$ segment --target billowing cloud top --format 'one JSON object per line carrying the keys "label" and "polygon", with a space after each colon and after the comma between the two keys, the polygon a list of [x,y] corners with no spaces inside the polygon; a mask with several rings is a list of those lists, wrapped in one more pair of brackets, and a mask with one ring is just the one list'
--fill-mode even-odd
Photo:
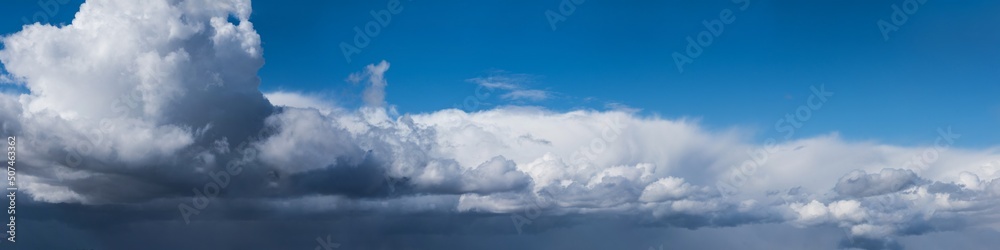
{"label": "billowing cloud top", "polygon": [[[264,63],[260,37],[249,20],[250,1],[158,0],[151,1],[91,0],[83,4],[71,25],[26,25],[22,31],[3,37],[0,63],[29,89],[29,94],[0,94],[0,114],[5,135],[18,136],[21,192],[28,193],[25,228],[37,222],[69,235],[67,242],[36,241],[24,243],[46,249],[89,244],[101,249],[172,248],[236,249],[245,246],[228,233],[215,234],[222,240],[192,235],[186,230],[207,233],[230,230],[259,234],[297,234],[308,228],[339,235],[345,248],[404,248],[378,239],[395,235],[452,235],[471,230],[462,244],[473,246],[479,234],[540,234],[553,230],[608,223],[636,228],[717,228],[769,224],[804,228],[840,228],[844,238],[841,247],[898,248],[897,237],[931,232],[997,228],[997,198],[1000,194],[1000,155],[995,148],[974,150],[951,147],[962,136],[944,127],[933,145],[913,147],[842,141],[836,134],[811,138],[756,141],[745,130],[706,130],[695,120],[641,116],[629,110],[555,112],[539,108],[507,107],[477,112],[450,109],[429,113],[397,115],[386,103],[388,61],[372,64],[348,78],[366,85],[363,108],[346,109],[310,95],[284,92],[261,94],[256,73]],[[184,243],[144,234],[134,239],[113,238],[127,231],[156,232],[200,239]],[[835,101],[824,86],[815,86],[816,100]],[[315,244],[310,233],[301,244],[259,240],[278,246]],[[284,221],[309,221],[297,227]],[[152,248],[140,242],[160,242]]]}

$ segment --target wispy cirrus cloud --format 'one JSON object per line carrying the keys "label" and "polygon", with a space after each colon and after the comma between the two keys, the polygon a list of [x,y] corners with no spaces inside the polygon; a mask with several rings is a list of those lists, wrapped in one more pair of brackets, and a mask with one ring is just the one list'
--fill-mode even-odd
{"label": "wispy cirrus cloud", "polygon": [[536,82],[537,76],[526,74],[513,74],[502,71],[497,71],[488,76],[478,77],[469,79],[466,81],[476,84],[481,87],[490,90],[503,92],[500,97],[509,101],[543,101],[550,98],[552,93],[548,91],[528,88],[528,86]]}
{"label": "wispy cirrus cloud", "polygon": [[550,97],[550,93],[546,91],[540,90],[533,90],[517,89],[519,90],[514,90],[508,93],[501,95],[502,98],[510,100],[519,100],[538,101],[542,101],[547,99]]}

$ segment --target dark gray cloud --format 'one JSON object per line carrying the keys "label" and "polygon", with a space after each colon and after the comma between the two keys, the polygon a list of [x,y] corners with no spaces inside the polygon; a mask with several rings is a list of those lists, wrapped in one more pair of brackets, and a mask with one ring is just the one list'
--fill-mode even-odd
{"label": "dark gray cloud", "polygon": [[897,192],[906,188],[909,188],[922,182],[913,171],[902,169],[883,169],[878,173],[868,174],[862,170],[853,171],[840,179],[834,189],[838,194],[849,197],[866,197],[876,195],[880,195]]}

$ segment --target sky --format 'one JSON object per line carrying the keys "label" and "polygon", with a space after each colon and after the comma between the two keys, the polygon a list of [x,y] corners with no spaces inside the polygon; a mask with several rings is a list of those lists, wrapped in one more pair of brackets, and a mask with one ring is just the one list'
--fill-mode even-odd
{"label": "sky", "polygon": [[[387,60],[399,66],[387,76],[396,79],[387,98],[403,112],[428,112],[458,106],[472,111],[505,105],[535,105],[557,110],[601,109],[612,103],[641,109],[644,114],[699,118],[707,126],[722,128],[741,126],[755,131],[760,139],[773,135],[772,123],[801,104],[811,85],[825,84],[843,97],[816,116],[817,121],[802,129],[802,135],[819,135],[837,132],[851,140],[906,144],[925,143],[935,128],[949,126],[977,136],[966,137],[959,145],[985,148],[1000,138],[1000,103],[991,93],[996,93],[1000,52],[996,45],[1000,37],[995,31],[1000,20],[988,10],[1000,8],[994,1],[972,1],[962,4],[931,1],[886,40],[876,22],[892,18],[894,0],[876,4],[869,1],[814,1],[803,3],[784,1],[753,1],[734,13],[735,19],[706,50],[680,73],[671,54],[686,49],[686,38],[706,30],[701,21],[715,19],[723,9],[740,9],[745,2],[715,0],[692,3],[673,1],[622,4],[603,1],[585,1],[553,29],[544,13],[549,10],[559,11],[560,1],[415,2],[401,1],[402,11],[348,63],[340,46],[343,41],[353,45],[354,29],[374,20],[368,11],[387,9],[383,1],[324,2],[320,1],[292,5],[273,1],[253,1],[254,12],[250,19],[263,39],[262,48],[267,51],[266,64],[260,71],[263,91],[318,92],[332,97],[338,104],[352,106],[360,101],[351,97],[360,89],[345,82],[345,76],[367,64]],[[546,99],[514,101],[485,97],[480,106],[462,103],[477,87],[466,80],[499,72],[531,75],[530,88],[548,92]],[[0,29],[4,33],[16,32],[26,19],[68,24],[82,1],[65,0],[51,18],[33,18],[35,13],[47,13],[37,3],[18,1],[8,3]]]}
{"label": "sky", "polygon": [[[351,92],[343,83],[343,76],[366,64],[386,60],[398,66],[387,77],[396,79],[387,98],[404,112],[424,112],[457,106],[476,88],[465,80],[498,70],[535,76],[529,87],[553,93],[546,101],[517,103],[566,110],[603,107],[609,103],[618,103],[667,117],[698,117],[711,127],[747,126],[766,136],[775,120],[802,104],[810,86],[824,84],[841,96],[801,133],[815,135],[837,132],[852,140],[874,140],[892,143],[920,143],[938,127],[951,126],[974,135],[959,144],[975,147],[989,146],[1000,138],[1000,104],[995,96],[1000,54],[998,32],[999,18],[992,14],[1000,5],[991,1],[971,1],[961,4],[931,1],[885,41],[876,23],[879,19],[890,19],[894,2],[844,1],[754,1],[744,10],[734,12],[735,19],[703,54],[679,72],[671,55],[687,46],[686,38],[705,30],[702,21],[717,18],[720,11],[742,7],[730,1],[701,1],[697,4],[674,1],[616,3],[604,1],[585,1],[552,31],[544,12],[557,9],[561,1],[402,2],[403,10],[363,51],[347,63],[338,44],[353,40],[354,28],[372,20],[368,11],[386,7],[380,0],[363,3],[326,3],[308,7],[256,1],[253,19],[263,37],[268,64],[261,71],[264,90]],[[511,104],[500,100],[488,99],[495,105]],[[288,27],[303,26],[309,33]]]}
{"label": "sky", "polygon": [[0,11],[0,119],[5,137],[16,137],[17,171],[17,240],[0,242],[0,248],[31,249],[914,249],[988,249],[1000,243],[1000,144],[1000,102],[996,97],[1000,75],[1000,3],[993,1],[770,1],[748,0],[678,1],[428,1],[414,0],[332,1],[169,0],[46,0],[3,2]]}

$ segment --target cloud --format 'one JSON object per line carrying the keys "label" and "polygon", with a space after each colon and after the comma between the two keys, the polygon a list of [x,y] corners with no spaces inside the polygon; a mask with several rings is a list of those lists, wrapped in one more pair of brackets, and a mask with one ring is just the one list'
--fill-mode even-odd
{"label": "cloud", "polygon": [[683,178],[668,177],[667,178],[663,178],[645,187],[639,199],[644,202],[659,202],[687,197],[691,191],[691,185],[684,182]]}
{"label": "cloud", "polygon": [[862,207],[861,203],[856,200],[839,200],[832,203],[828,205],[829,212],[835,219],[840,220],[852,222],[861,222],[867,218],[867,214]]}
{"label": "cloud", "polygon": [[877,174],[866,174],[864,170],[856,170],[851,172],[840,179],[834,189],[841,195],[852,197],[864,197],[892,193],[897,192],[903,189],[914,186],[921,181],[913,171],[900,169],[883,169]]}
{"label": "cloud", "polygon": [[[671,119],[640,115],[627,109],[556,112],[542,108],[509,106],[470,113],[454,109],[399,115],[386,107],[388,61],[369,65],[347,80],[366,83],[364,108],[346,109],[315,95],[288,92],[260,93],[257,71],[264,63],[260,39],[249,19],[250,1],[125,1],[97,0],[84,3],[72,24],[60,27],[34,24],[1,39],[0,61],[12,76],[24,80],[27,94],[0,94],[0,116],[5,134],[19,135],[25,146],[18,149],[24,208],[28,210],[25,235],[44,235],[43,224],[67,233],[73,242],[108,249],[153,248],[269,248],[285,244],[244,234],[274,233],[277,239],[310,239],[330,231],[342,232],[343,246],[428,249],[444,245],[436,237],[446,237],[455,245],[507,248],[499,243],[523,229],[531,240],[519,243],[528,248],[546,248],[544,237],[579,238],[596,245],[594,238],[623,228],[667,238],[653,228],[728,242],[743,242],[726,236],[729,231],[754,240],[745,227],[764,228],[846,239],[840,246],[879,248],[907,245],[907,237],[945,231],[991,230],[985,235],[995,235],[1000,175],[982,164],[1000,160],[999,150],[951,148],[920,167],[907,161],[931,148],[846,141],[833,134],[777,143],[767,162],[741,180],[734,195],[720,192],[718,184],[732,182],[732,172],[748,159],[747,148],[760,148],[743,129],[709,129],[692,119]],[[522,87],[525,75],[499,75],[469,80],[485,88],[503,91],[513,100],[545,100],[549,93]],[[178,204],[196,204],[204,187],[221,182],[219,172],[230,171],[216,196],[186,224],[178,212]],[[40,249],[59,248],[65,243],[34,239],[25,244]],[[703,228],[697,232],[677,231],[673,228]],[[514,215],[530,220],[519,224]],[[141,241],[166,242],[162,246]],[[621,233],[621,238],[640,237]]]}
{"label": "cloud", "polygon": [[501,71],[500,72],[485,76],[468,79],[467,81],[477,84],[480,88],[484,88],[491,91],[502,91],[500,97],[509,101],[532,101],[536,102],[545,100],[551,98],[551,93],[547,91],[527,88],[525,85],[532,83],[536,77],[528,74],[512,74]]}
{"label": "cloud", "polygon": [[381,107],[385,105],[385,90],[387,83],[384,78],[384,74],[389,68],[389,63],[385,61],[382,61],[378,64],[373,64],[366,66],[364,72],[355,73],[350,75],[348,78],[348,82],[356,83],[367,80],[368,84],[364,90],[363,97],[365,104],[371,107]]}
{"label": "cloud", "polygon": [[532,78],[530,75],[522,74],[507,74],[502,72],[501,73],[488,76],[472,78],[467,80],[468,81],[489,89],[512,90],[520,89],[522,84],[528,81]]}
{"label": "cloud", "polygon": [[333,112],[343,112],[331,101],[323,96],[300,93],[280,91],[274,91],[276,92],[266,93],[264,95],[269,102],[275,106],[282,106],[303,109],[316,109],[325,115],[329,115]]}
{"label": "cloud", "polygon": [[[211,150],[215,142],[222,141],[237,145],[247,142],[262,126],[274,109],[257,89],[259,82],[256,72],[263,64],[259,38],[249,20],[249,2],[233,1],[214,3],[191,1],[155,1],[148,4],[101,0],[84,2],[72,23],[61,27],[37,24],[24,26],[24,30],[1,38],[5,48],[0,51],[0,61],[11,75],[23,81],[28,93],[19,95],[5,94],[0,97],[11,112],[4,115],[6,133],[24,138],[26,147],[19,154],[25,158],[39,160],[22,162],[28,166],[18,173],[31,180],[38,189],[28,188],[23,190],[37,199],[62,202],[72,200],[88,204],[144,200],[179,195],[205,168],[229,158]],[[125,183],[142,183],[119,192],[110,192]],[[229,15],[238,20],[238,24],[226,21]]]}
{"label": "cloud", "polygon": [[788,205],[797,215],[796,219],[792,222],[796,224],[804,226],[811,226],[823,223],[827,221],[829,216],[829,212],[826,206],[818,201],[814,200],[808,203],[795,203]]}
{"label": "cloud", "polygon": [[5,73],[0,72],[0,84],[15,84],[19,83],[18,81],[14,80],[14,78],[9,75]]}
{"label": "cloud", "polygon": [[505,99],[512,100],[519,100],[540,101],[544,100],[549,97],[549,93],[545,91],[539,90],[515,90],[508,93],[503,94],[501,97]]}

